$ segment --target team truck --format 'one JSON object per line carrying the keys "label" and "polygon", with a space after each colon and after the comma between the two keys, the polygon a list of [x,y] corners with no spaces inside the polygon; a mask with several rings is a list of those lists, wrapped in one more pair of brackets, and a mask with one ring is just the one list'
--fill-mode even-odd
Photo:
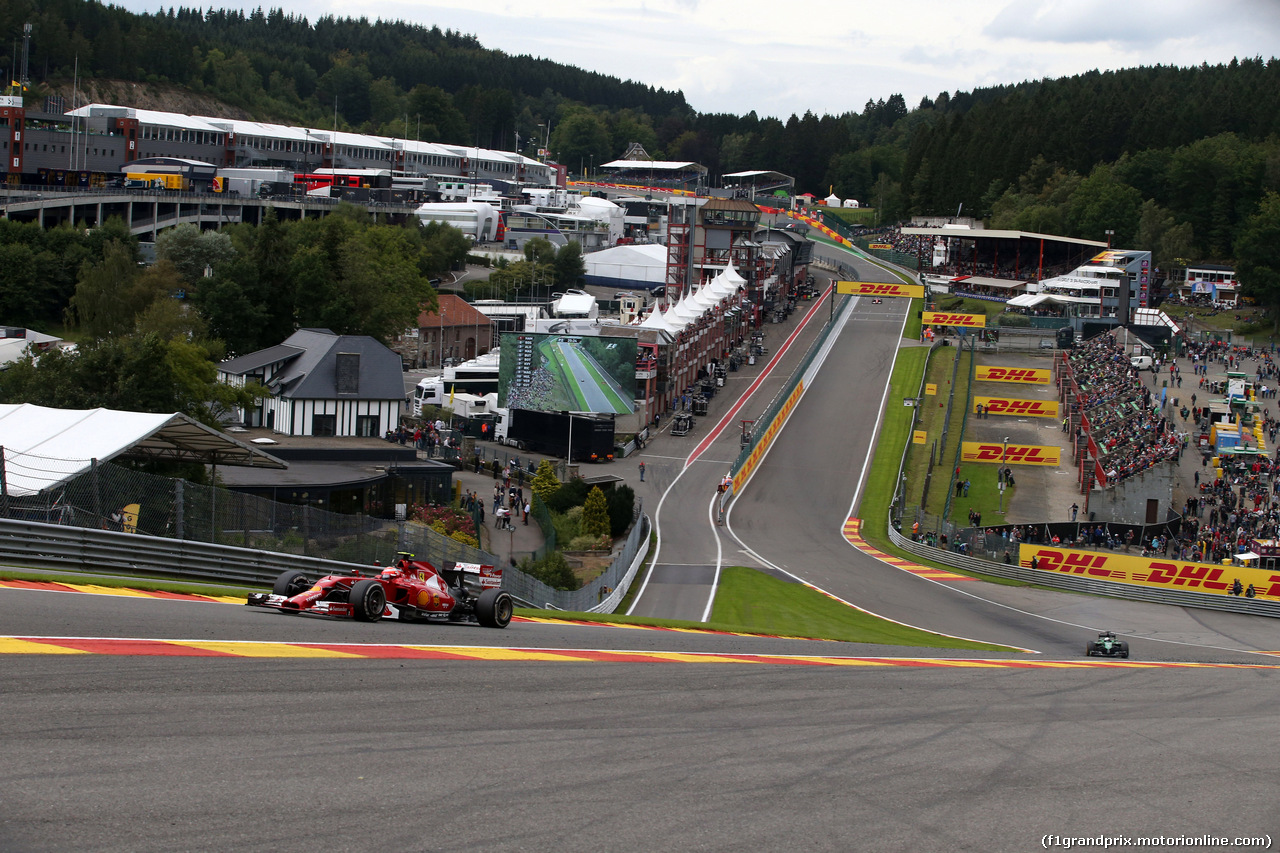
{"label": "team truck", "polygon": [[579,461],[604,462],[614,460],[614,416],[589,413],[545,412],[517,408],[498,411],[499,418],[495,428],[495,439],[504,444],[533,452]]}

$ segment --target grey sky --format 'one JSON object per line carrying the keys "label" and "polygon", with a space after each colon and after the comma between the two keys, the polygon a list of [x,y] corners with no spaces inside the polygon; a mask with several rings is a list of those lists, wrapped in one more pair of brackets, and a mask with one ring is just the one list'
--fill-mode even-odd
{"label": "grey sky", "polygon": [[[533,3],[504,0],[470,0],[464,5],[402,0],[222,1],[217,8],[280,7],[313,21],[322,15],[398,19],[474,34],[484,46],[516,54],[525,53],[659,87],[682,90],[692,107],[702,112],[757,113],[785,118],[791,114],[859,112],[866,101],[901,92],[911,108],[924,96],[1090,71],[1159,64],[1183,66],[1227,62],[1234,57],[1274,56],[1280,43],[1280,4],[1274,0],[879,0],[801,0],[793,5],[761,0],[545,0]],[[150,0],[114,0],[132,11],[156,11],[161,5]]]}

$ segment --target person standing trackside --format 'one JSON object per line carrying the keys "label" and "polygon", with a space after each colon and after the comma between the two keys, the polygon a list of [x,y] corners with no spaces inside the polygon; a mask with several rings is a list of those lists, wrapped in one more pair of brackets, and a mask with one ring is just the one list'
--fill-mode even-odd
{"label": "person standing trackside", "polygon": [[639,474],[640,482],[645,482],[645,477],[646,465],[644,461],[640,461],[638,465]]}
{"label": "person standing trackside", "polygon": [[1071,521],[1074,522],[1076,521],[1079,507],[1075,502],[1071,506]]}

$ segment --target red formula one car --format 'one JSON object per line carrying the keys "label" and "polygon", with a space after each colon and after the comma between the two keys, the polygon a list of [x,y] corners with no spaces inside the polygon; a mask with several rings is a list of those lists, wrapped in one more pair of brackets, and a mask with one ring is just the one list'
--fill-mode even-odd
{"label": "red formula one car", "polygon": [[425,561],[414,559],[412,554],[402,553],[394,565],[379,569],[377,575],[367,576],[358,570],[348,575],[328,575],[313,583],[300,571],[285,572],[275,582],[272,593],[250,593],[246,605],[271,608],[286,614],[309,614],[351,618],[359,621],[374,622],[386,617],[407,621],[474,622],[486,627],[505,628],[511,621],[514,605],[511,595],[501,589],[501,569],[477,564],[455,563],[452,569],[438,570]]}

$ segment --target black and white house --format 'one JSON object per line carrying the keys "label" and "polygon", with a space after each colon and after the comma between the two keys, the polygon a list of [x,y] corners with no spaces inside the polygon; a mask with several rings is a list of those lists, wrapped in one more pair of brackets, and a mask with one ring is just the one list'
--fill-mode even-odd
{"label": "black and white house", "polygon": [[225,361],[219,367],[219,380],[239,387],[255,379],[271,392],[256,408],[233,413],[247,427],[265,427],[278,434],[295,436],[380,437],[398,426],[405,400],[401,357],[369,336],[339,335],[327,329],[300,329],[279,345]]}

